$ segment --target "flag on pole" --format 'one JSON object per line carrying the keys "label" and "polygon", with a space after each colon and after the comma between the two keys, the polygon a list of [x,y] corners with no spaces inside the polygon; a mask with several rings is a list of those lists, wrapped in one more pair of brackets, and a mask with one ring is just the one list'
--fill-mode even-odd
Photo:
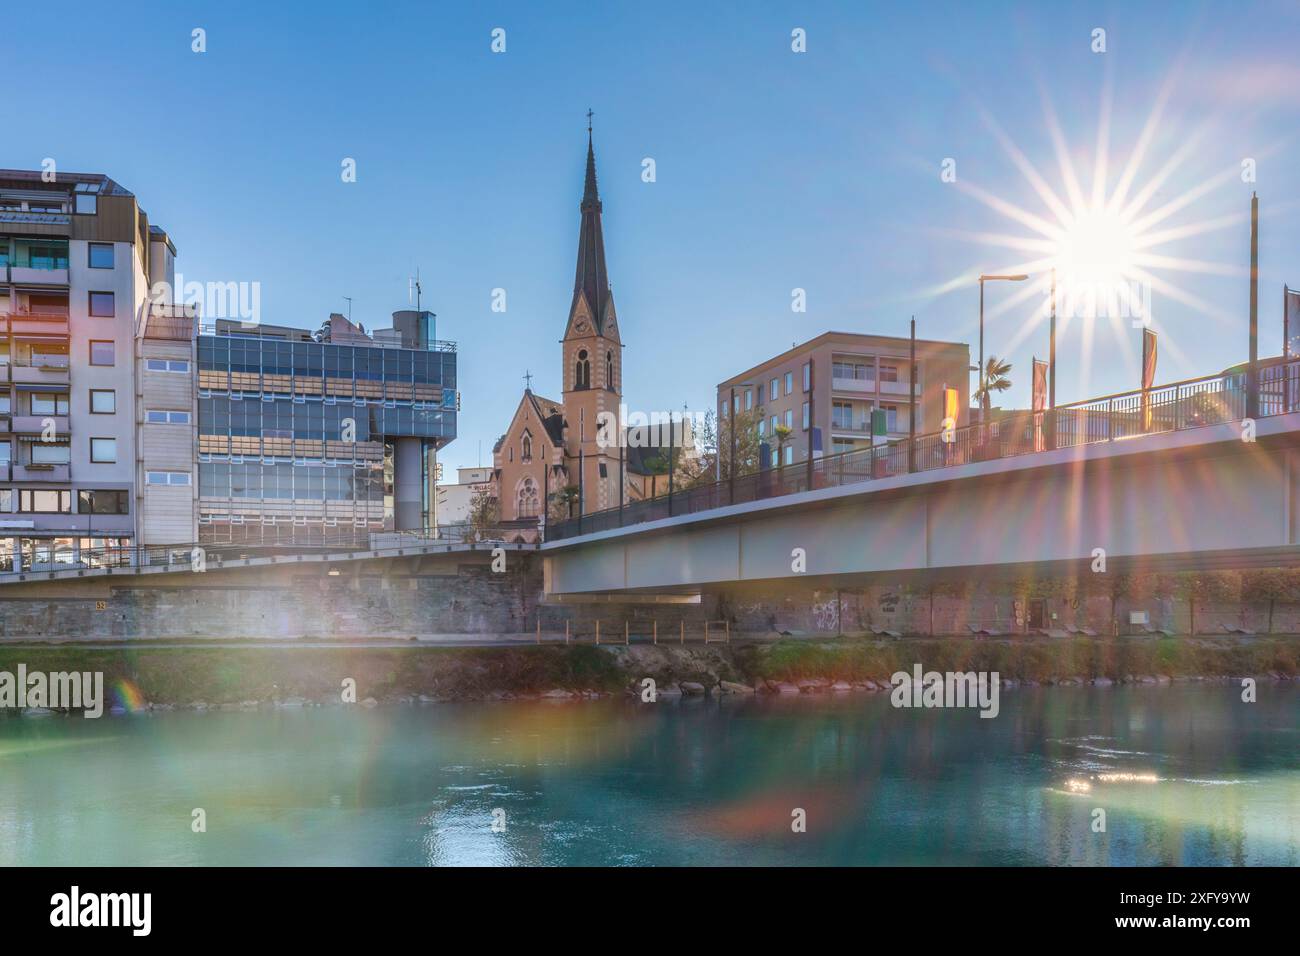
{"label": "flag on pole", "polygon": [[1292,290],[1284,284],[1283,366],[1279,372],[1285,384],[1286,412],[1294,411],[1300,404],[1300,377],[1290,368],[1289,361],[1293,356],[1300,355],[1300,291]]}
{"label": "flag on pole", "polygon": [[1043,431],[1043,414],[1047,401],[1047,385],[1048,363],[1035,357],[1032,361],[1032,378],[1031,405],[1033,413],[1034,445],[1034,451],[1042,451],[1045,447]]}
{"label": "flag on pole", "polygon": [[1293,356],[1300,355],[1300,290],[1293,290],[1284,285],[1284,359],[1288,359]]}
{"label": "flag on pole", "polygon": [[1152,423],[1152,411],[1149,392],[1154,385],[1157,357],[1157,340],[1156,333],[1151,328],[1143,328],[1142,352],[1142,425],[1143,431],[1149,431]]}

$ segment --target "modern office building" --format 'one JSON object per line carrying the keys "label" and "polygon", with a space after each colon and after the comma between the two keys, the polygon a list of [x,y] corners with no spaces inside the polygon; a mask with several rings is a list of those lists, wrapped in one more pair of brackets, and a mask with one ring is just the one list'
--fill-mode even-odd
{"label": "modern office building", "polygon": [[264,325],[246,329],[239,321],[224,321],[198,337],[198,542],[260,545],[314,545],[386,531],[430,532],[435,525],[434,481],[437,450],[455,437],[457,405],[455,345],[437,340],[432,312],[394,312],[393,328],[369,333],[337,314],[318,332]]}
{"label": "modern office building", "polygon": [[456,436],[456,346],[437,340],[432,312],[394,312],[392,328],[368,333],[337,314],[316,331],[222,320],[200,329],[198,308],[176,304],[175,246],[165,231],[150,223],[133,194],[105,175],[0,169],[0,573],[91,563],[123,563],[134,545],[191,545],[195,542],[306,546],[387,531],[425,531],[433,527],[435,451]]}
{"label": "modern office building", "polygon": [[906,438],[912,417],[916,416],[916,433],[938,432],[942,426],[945,388],[957,389],[958,426],[968,424],[970,357],[968,344],[917,339],[916,345],[917,387],[911,394],[910,340],[906,338],[829,331],[722,382],[716,391],[720,419],[739,413],[753,417],[760,437],[776,454],[778,425],[790,429],[779,464],[806,461],[813,428],[819,429],[823,454],[837,454],[872,445],[872,411],[884,412],[885,438]]}

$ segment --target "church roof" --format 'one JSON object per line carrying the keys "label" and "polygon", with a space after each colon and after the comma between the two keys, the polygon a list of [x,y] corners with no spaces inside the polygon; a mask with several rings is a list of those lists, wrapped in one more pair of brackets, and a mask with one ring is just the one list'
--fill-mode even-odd
{"label": "church roof", "polygon": [[[526,394],[532,402],[537,415],[553,445],[563,447],[563,428],[564,424],[563,409],[563,403],[537,395],[530,390],[526,390]],[[553,408],[557,410],[554,414],[549,410]]]}
{"label": "church roof", "polygon": [[669,454],[673,457],[674,464],[681,464],[683,450],[680,446],[671,448],[666,444],[661,444],[659,439],[651,437],[644,426],[633,426],[625,428],[625,466],[628,473],[643,476],[667,474]]}
{"label": "church roof", "polygon": [[612,297],[609,285],[604,248],[601,216],[603,207],[599,197],[591,131],[589,126],[589,139],[583,200],[580,205],[581,217],[573,304],[570,313],[576,308],[580,296],[584,296],[592,314],[597,332],[603,335],[606,317],[606,308]]}

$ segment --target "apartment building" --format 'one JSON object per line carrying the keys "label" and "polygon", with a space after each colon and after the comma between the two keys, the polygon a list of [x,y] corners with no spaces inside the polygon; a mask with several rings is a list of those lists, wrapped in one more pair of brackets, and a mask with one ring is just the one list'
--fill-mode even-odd
{"label": "apartment building", "polygon": [[337,314],[316,331],[223,320],[202,328],[198,308],[176,302],[176,249],[166,231],[151,223],[132,193],[105,175],[0,170],[0,573],[130,562],[134,546],[222,543],[302,546],[386,531],[425,530],[433,526],[436,452],[456,435],[456,346],[436,339],[433,313],[408,310],[393,313],[393,327],[370,332]]}
{"label": "apartment building", "polygon": [[742,413],[754,419],[760,440],[771,447],[775,464],[790,464],[807,459],[812,434],[821,435],[820,454],[835,454],[871,446],[873,411],[883,412],[886,439],[905,438],[915,417],[917,435],[941,430],[945,389],[957,389],[958,426],[966,424],[969,411],[970,350],[968,344],[918,339],[916,343],[917,385],[911,392],[911,341],[907,338],[829,331],[730,378],[716,387],[719,419]]}
{"label": "apartment building", "polygon": [[138,398],[135,363],[137,334],[148,311],[149,287],[172,272],[175,250],[165,231],[151,224],[132,193],[104,175],[0,169],[0,571],[68,563],[80,552],[135,543],[138,539]]}

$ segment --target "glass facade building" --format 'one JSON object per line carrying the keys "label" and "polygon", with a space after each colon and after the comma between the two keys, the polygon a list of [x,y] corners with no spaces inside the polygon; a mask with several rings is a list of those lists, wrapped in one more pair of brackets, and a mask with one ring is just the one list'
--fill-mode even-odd
{"label": "glass facade building", "polygon": [[431,481],[437,450],[456,436],[456,354],[453,346],[420,335],[417,348],[396,347],[392,342],[361,344],[312,341],[301,331],[268,328],[200,335],[197,339],[199,530],[200,542],[310,545],[394,530],[428,530],[432,523]]}

